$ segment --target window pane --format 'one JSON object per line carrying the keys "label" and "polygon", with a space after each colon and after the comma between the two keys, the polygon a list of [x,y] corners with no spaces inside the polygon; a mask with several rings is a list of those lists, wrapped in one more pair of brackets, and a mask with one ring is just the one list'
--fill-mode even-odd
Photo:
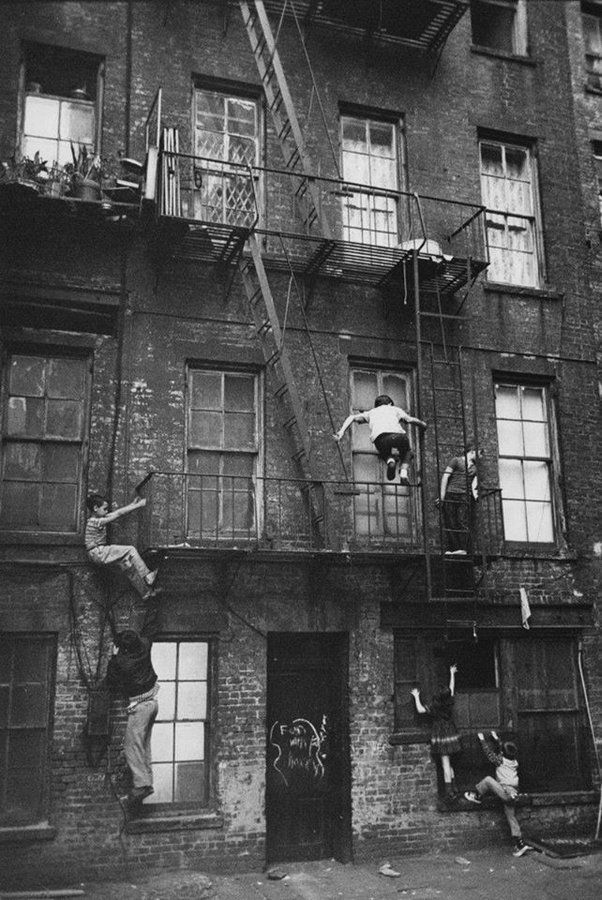
{"label": "window pane", "polygon": [[12,480],[24,480],[39,481],[41,477],[41,446],[36,443],[30,443],[6,442],[4,450],[4,478]]}
{"label": "window pane", "polygon": [[197,720],[206,718],[207,710],[206,702],[207,698],[207,687],[206,682],[184,682],[179,684],[178,691],[178,714],[177,718],[180,720]]}
{"label": "window pane", "polygon": [[499,459],[499,469],[500,485],[504,499],[516,499],[524,497],[523,471],[521,460]]}
{"label": "window pane", "polygon": [[157,672],[160,683],[159,706],[157,721],[172,721],[175,717],[175,682],[162,680],[158,672],[153,656],[153,664]]}
{"label": "window pane", "polygon": [[152,661],[160,682],[164,680],[174,680],[176,675],[176,658],[177,644],[170,642],[161,642],[155,641],[152,646]]}
{"label": "window pane", "polygon": [[254,413],[234,413],[226,412],[224,418],[224,447],[231,449],[254,449],[255,445],[255,417]]}
{"label": "window pane", "polygon": [[367,153],[368,149],[366,131],[366,121],[344,117],[342,121],[343,143],[344,149],[351,149]]}
{"label": "window pane", "polygon": [[7,435],[21,435],[31,437],[42,437],[44,433],[44,403],[43,399],[28,397],[10,397],[8,403],[6,430]]}
{"label": "window pane", "polygon": [[48,360],[46,387],[48,397],[62,399],[81,400],[84,394],[85,378],[85,365],[83,360],[62,358]]}
{"label": "window pane", "polygon": [[176,769],[176,782],[175,801],[201,801],[205,799],[205,764],[202,762],[187,762],[177,764]]}
{"label": "window pane", "polygon": [[19,642],[14,654],[13,671],[13,678],[16,683],[37,682],[44,682],[47,677],[48,651],[47,647],[38,641],[24,639]]}
{"label": "window pane", "polygon": [[[241,478],[251,478],[255,472],[255,464],[256,458],[255,454],[233,453],[224,453],[222,456],[222,470],[224,475],[233,476],[240,476]],[[240,488],[244,486],[245,482],[241,480],[234,481],[234,486]]]}
{"label": "window pane", "polygon": [[199,370],[195,370],[190,373],[191,384],[190,403],[192,409],[207,409],[220,410],[222,407],[222,376],[218,373],[207,372]]}
{"label": "window pane", "polygon": [[44,726],[46,721],[46,692],[44,684],[36,683],[23,683],[14,685],[13,690],[10,723],[12,727],[30,728]]}
{"label": "window pane", "polygon": [[253,376],[239,376],[226,374],[224,379],[225,395],[224,405],[226,409],[230,411],[254,411],[255,407],[255,380]]}
{"label": "window pane", "polygon": [[524,542],[528,540],[525,509],[523,501],[510,501],[503,499],[502,501],[504,524],[504,532],[506,540]]}
{"label": "window pane", "polygon": [[24,124],[23,129],[25,134],[41,137],[58,137],[59,111],[59,101],[51,98],[28,95],[25,99],[24,118]]}
{"label": "window pane", "polygon": [[366,410],[373,408],[374,400],[378,393],[378,383],[376,373],[357,371],[353,373],[353,388],[352,405],[354,409]]}
{"label": "window pane", "polygon": [[211,448],[220,448],[223,444],[222,432],[223,426],[223,417],[221,413],[191,410],[190,415],[190,431],[189,442],[191,446],[195,446]]}
{"label": "window pane", "polygon": [[206,643],[194,642],[182,642],[180,645],[178,677],[184,680],[203,680],[207,678],[207,656],[208,646]]}
{"label": "window pane", "polygon": [[77,499],[77,486],[62,484],[41,484],[41,500],[39,518],[40,526],[46,530],[74,531],[77,523],[77,513],[76,509]]}
{"label": "window pane", "polygon": [[522,388],[522,404],[523,416],[527,419],[538,421],[546,421],[545,401],[544,392],[540,389]]}
{"label": "window pane", "polygon": [[154,725],[151,734],[151,752],[153,761],[161,762],[164,761],[171,761],[173,758],[173,730],[174,726],[171,722],[167,723],[161,722],[157,720]]}
{"label": "window pane", "polygon": [[515,419],[520,419],[520,410],[518,390],[517,386],[503,385],[496,385],[496,411],[498,418]]}
{"label": "window pane", "polygon": [[11,394],[17,395],[42,397],[44,393],[44,360],[39,357],[16,356],[11,359],[9,389]]}
{"label": "window pane", "polygon": [[43,448],[43,480],[53,482],[68,482],[76,485],[79,477],[79,446],[56,444],[46,444]]}
{"label": "window pane", "polygon": [[[154,793],[150,799],[154,803],[170,803],[174,801],[173,788],[173,778],[174,768],[171,763],[163,764],[155,764],[153,760],[153,781]],[[158,727],[155,725],[153,731]]]}
{"label": "window pane", "polygon": [[523,441],[523,432],[520,421],[513,421],[498,419],[497,426],[499,453],[505,455],[522,455],[524,450]]}
{"label": "window pane", "polygon": [[547,423],[539,423],[525,422],[523,427],[524,433],[525,456],[549,456],[548,431]]}
{"label": "window pane", "polygon": [[63,140],[72,141],[76,144],[90,145],[94,143],[94,109],[93,105],[86,105],[62,100],[61,104],[59,137]]}
{"label": "window pane", "polygon": [[47,413],[46,436],[56,436],[76,440],[81,438],[83,427],[83,405],[80,401],[66,400],[57,400],[47,399]]}
{"label": "window pane", "polygon": [[29,528],[38,526],[39,485],[20,482],[7,482],[3,484],[2,497],[2,504],[0,512],[0,521],[4,526]]}
{"label": "window pane", "polygon": [[205,726],[203,722],[183,723],[175,723],[175,761],[190,760],[197,760],[204,759],[204,742]]}
{"label": "window pane", "polygon": [[408,412],[411,412],[411,404],[408,398],[408,378],[392,374],[384,374],[382,380],[383,392],[391,397],[396,405]]}
{"label": "window pane", "polygon": [[526,505],[528,540],[534,542],[552,543],[554,540],[552,508],[550,503],[539,503],[528,501]]}

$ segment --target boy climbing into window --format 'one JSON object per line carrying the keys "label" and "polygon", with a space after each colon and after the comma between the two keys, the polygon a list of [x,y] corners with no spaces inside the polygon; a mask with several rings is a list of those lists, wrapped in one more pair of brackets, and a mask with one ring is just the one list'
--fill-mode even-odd
{"label": "boy climbing into window", "polygon": [[409,485],[408,468],[413,456],[407,434],[401,423],[416,425],[423,430],[428,427],[424,421],[411,416],[395,404],[389,395],[380,395],[375,399],[373,408],[364,412],[349,415],[337,433],[333,437],[338,443],[352,423],[367,423],[370,427],[370,438],[380,457],[387,465],[387,480],[392,481],[395,477],[397,462],[395,456],[398,456],[400,465],[399,480],[401,484]]}
{"label": "boy climbing into window", "polygon": [[116,564],[126,576],[143,599],[147,601],[155,592],[153,588],[158,572],[149,570],[135,547],[128,545],[109,544],[107,538],[107,526],[114,521],[146,505],[146,499],[138,497],[130,504],[109,512],[107,500],[101,494],[91,494],[87,499],[87,505],[90,513],[85,530],[85,544],[89,559],[94,565],[105,565]]}
{"label": "boy climbing into window", "polygon": [[516,745],[509,741],[502,742],[495,731],[491,731],[491,739],[486,739],[483,732],[479,732],[478,736],[483,752],[491,763],[496,766],[495,777],[487,776],[478,783],[474,791],[467,791],[464,795],[467,800],[474,804],[481,804],[483,796],[489,793],[493,794],[502,800],[504,811],[514,843],[513,856],[518,857],[533,849],[523,841],[521,829],[515,813],[515,803],[519,788],[517,752]]}

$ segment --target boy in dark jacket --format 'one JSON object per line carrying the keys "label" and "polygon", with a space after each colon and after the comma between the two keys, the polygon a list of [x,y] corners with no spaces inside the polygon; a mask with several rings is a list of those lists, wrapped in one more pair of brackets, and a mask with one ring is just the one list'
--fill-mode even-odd
{"label": "boy in dark jacket", "polygon": [[491,793],[502,799],[504,811],[514,843],[513,856],[520,857],[533,848],[523,841],[521,829],[515,814],[515,803],[519,788],[517,752],[516,745],[509,741],[502,742],[495,731],[491,731],[491,739],[487,740],[481,731],[478,735],[482,750],[491,763],[496,766],[495,777],[487,776],[476,785],[475,791],[469,791],[464,794],[465,798],[472,803],[480,804],[484,795]]}
{"label": "boy in dark jacket", "polygon": [[157,696],[159,687],[151,659],[152,639],[156,633],[157,608],[155,603],[148,608],[141,634],[129,628],[115,635],[115,651],[107,666],[106,685],[111,692],[128,698],[127,721],[124,743],[125,757],[132,776],[133,786],[128,800],[135,805],[154,792],[151,759],[151,732],[158,710]]}

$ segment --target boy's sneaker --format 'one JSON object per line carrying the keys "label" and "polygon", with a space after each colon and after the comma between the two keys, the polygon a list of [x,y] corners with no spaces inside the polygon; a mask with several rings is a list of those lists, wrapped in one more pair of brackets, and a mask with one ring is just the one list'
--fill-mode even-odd
{"label": "boy's sneaker", "polygon": [[464,798],[470,802],[479,805],[482,803],[475,791],[468,791],[464,793]]}
{"label": "boy's sneaker", "polygon": [[407,486],[410,484],[409,480],[409,476],[407,468],[401,468],[399,476],[399,480],[400,484]]}
{"label": "boy's sneaker", "polygon": [[391,481],[395,478],[396,466],[396,462],[394,458],[388,458],[387,463],[386,476],[389,481]]}
{"label": "boy's sneaker", "polygon": [[525,843],[522,839],[518,839],[515,843],[512,853],[513,857],[520,857],[534,848]]}

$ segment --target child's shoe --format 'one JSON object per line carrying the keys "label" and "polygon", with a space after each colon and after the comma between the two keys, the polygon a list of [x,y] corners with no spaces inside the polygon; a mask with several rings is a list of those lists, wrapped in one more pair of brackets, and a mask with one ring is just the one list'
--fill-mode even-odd
{"label": "child's shoe", "polygon": [[519,838],[516,840],[512,854],[515,857],[521,857],[526,853],[534,849]]}
{"label": "child's shoe", "polygon": [[400,877],[401,873],[395,869],[387,861],[384,864],[380,866],[378,871],[382,875],[389,877]]}
{"label": "child's shoe", "polygon": [[481,805],[482,802],[475,791],[468,791],[464,793],[464,798],[470,802],[479,805]]}
{"label": "child's shoe", "polygon": [[400,469],[399,480],[400,484],[407,486],[410,484],[409,480],[409,476],[407,467],[403,467]]}
{"label": "child's shoe", "polygon": [[396,463],[395,459],[391,457],[387,461],[386,477],[390,481],[394,480],[396,468]]}

